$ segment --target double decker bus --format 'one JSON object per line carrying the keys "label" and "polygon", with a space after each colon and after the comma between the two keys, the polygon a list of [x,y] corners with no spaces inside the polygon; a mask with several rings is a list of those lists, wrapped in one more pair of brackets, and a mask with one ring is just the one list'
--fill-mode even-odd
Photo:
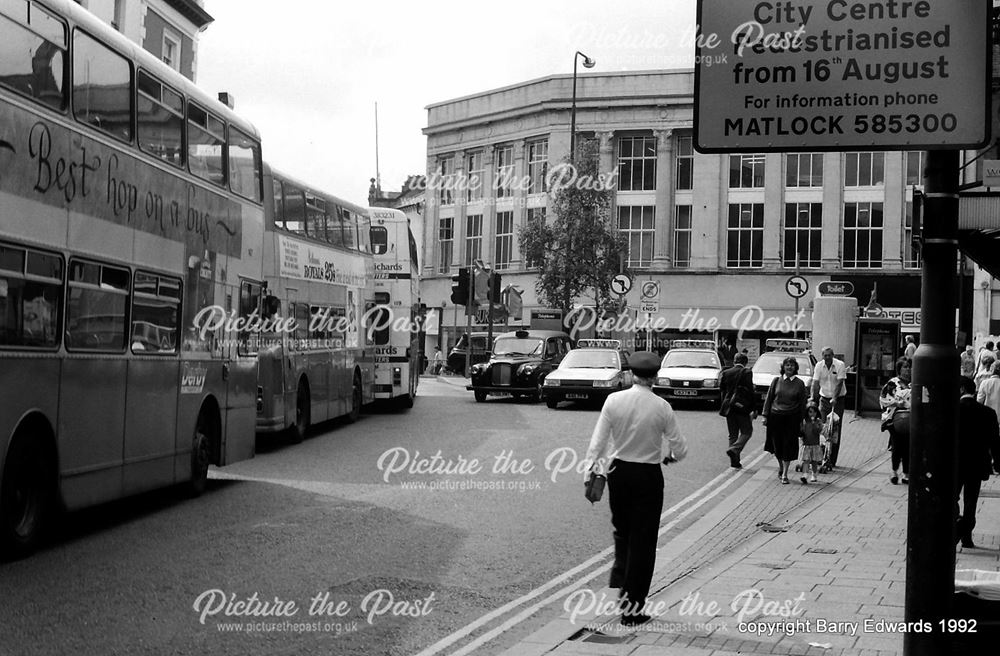
{"label": "double decker bus", "polygon": [[186,483],[195,494],[204,490],[210,464],[223,465],[254,456],[257,358],[238,332],[236,319],[259,316],[263,277],[262,167],[259,136],[251,124],[70,0],[4,0],[0,5],[0,546],[9,556],[31,552],[58,509],[73,510],[175,483]]}
{"label": "double decker bus", "polygon": [[265,165],[265,242],[263,251],[268,311],[292,321],[280,331],[263,334],[259,360],[259,395],[261,399],[256,425],[258,433],[287,432],[296,443],[302,440],[311,424],[343,416],[349,421],[356,420],[363,405],[373,400],[374,371],[368,335],[362,328],[363,313],[373,298],[372,280],[374,263],[369,240],[369,217],[366,209],[334,197]]}
{"label": "double decker bus", "polygon": [[374,343],[375,363],[375,397],[407,409],[413,406],[421,371],[421,362],[419,326],[422,319],[419,300],[419,270],[416,244],[406,216],[399,210],[384,208],[369,208],[371,220],[371,241],[375,259],[375,308],[369,311],[369,324]]}

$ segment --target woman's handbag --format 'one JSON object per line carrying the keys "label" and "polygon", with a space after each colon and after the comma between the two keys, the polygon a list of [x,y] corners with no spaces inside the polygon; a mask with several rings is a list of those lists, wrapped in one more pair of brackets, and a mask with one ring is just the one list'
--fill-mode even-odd
{"label": "woman's handbag", "polygon": [[606,482],[606,477],[595,472],[591,471],[585,483],[585,498],[593,504],[602,498]]}

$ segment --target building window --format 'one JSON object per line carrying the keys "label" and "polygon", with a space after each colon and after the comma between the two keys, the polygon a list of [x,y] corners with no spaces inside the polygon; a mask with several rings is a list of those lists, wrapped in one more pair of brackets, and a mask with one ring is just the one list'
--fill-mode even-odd
{"label": "building window", "polygon": [[729,212],[727,238],[727,267],[736,268],[750,268],[763,266],[763,258],[762,254],[764,226],[763,210],[765,206],[761,203],[729,204]]}
{"label": "building window", "polygon": [[547,193],[547,179],[546,181],[548,162],[548,142],[545,140],[528,143],[528,173],[529,183],[528,194]]}
{"label": "building window", "polygon": [[903,267],[909,269],[917,269],[921,268],[922,264],[918,249],[913,244],[914,229],[913,222],[913,205],[912,201],[907,201],[905,205],[905,211],[902,240],[902,251]]}
{"label": "building window", "polygon": [[163,62],[176,71],[180,72],[181,60],[181,39],[177,34],[165,29],[163,35],[161,57]]}
{"label": "building window", "polygon": [[468,179],[467,200],[471,202],[481,200],[483,196],[482,191],[482,187],[484,179],[483,158],[483,151],[478,151],[469,154],[466,158],[466,172]]}
{"label": "building window", "polygon": [[494,258],[494,268],[497,270],[504,270],[510,267],[512,255],[513,235],[513,212],[509,211],[497,212]]}
{"label": "building window", "polygon": [[483,217],[480,213],[475,215],[468,215],[466,218],[466,253],[465,262],[466,266],[471,266],[482,257],[482,239]]}
{"label": "building window", "polygon": [[618,191],[656,191],[656,138],[652,136],[643,137],[623,137],[618,139],[619,151],[619,158],[618,162],[619,172]]}
{"label": "building window", "polygon": [[924,151],[908,151],[906,154],[906,185],[923,187],[923,172],[925,164],[924,155]]}
{"label": "building window", "polygon": [[846,154],[846,164],[845,187],[866,187],[884,185],[884,152],[851,152]]}
{"label": "building window", "polygon": [[439,234],[440,252],[438,269],[439,273],[449,273],[451,269],[453,242],[454,237],[453,234],[454,218],[450,217],[441,217],[439,220]]}
{"label": "building window", "polygon": [[618,206],[618,229],[626,235],[628,242],[628,266],[634,268],[648,267],[652,264],[655,222],[655,206]]}
{"label": "building window", "polygon": [[730,155],[730,174],[729,189],[756,189],[764,187],[765,156],[761,154]]}
{"label": "building window", "polygon": [[692,223],[692,206],[688,205],[680,205],[675,207],[675,226],[674,233],[673,266],[681,268],[686,268],[690,266]]}
{"label": "building window", "polygon": [[676,147],[676,171],[675,188],[678,190],[691,190],[693,187],[693,145],[692,136],[677,136]]}
{"label": "building window", "polygon": [[440,183],[438,198],[440,205],[445,206],[454,204],[453,184],[454,170],[454,157],[450,156],[441,159],[439,162],[439,185]]}
{"label": "building window", "polygon": [[808,268],[819,268],[821,264],[821,241],[822,203],[786,203],[783,248],[783,266],[791,268],[798,266]]}
{"label": "building window", "polygon": [[495,171],[496,177],[494,184],[496,191],[496,198],[503,198],[513,196],[512,188],[514,175],[513,148],[510,146],[498,146],[495,151],[495,157],[496,167]]}
{"label": "building window", "polygon": [[[526,223],[529,225],[535,222],[539,222],[544,225],[546,218],[546,208],[542,207],[532,208],[527,209]],[[529,268],[538,267],[542,266],[542,261],[531,259],[526,257],[525,266]]]}
{"label": "building window", "polygon": [[823,155],[819,153],[801,153],[799,154],[787,154],[786,159],[786,188],[818,188],[823,186]]}
{"label": "building window", "polygon": [[848,268],[882,268],[883,212],[882,202],[857,202],[855,203],[845,203],[844,218],[844,246],[843,267]]}

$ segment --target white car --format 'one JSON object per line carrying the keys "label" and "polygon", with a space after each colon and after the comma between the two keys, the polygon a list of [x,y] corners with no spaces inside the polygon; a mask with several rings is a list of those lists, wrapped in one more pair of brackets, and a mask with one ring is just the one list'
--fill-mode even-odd
{"label": "white car", "polygon": [[813,372],[816,362],[811,353],[803,352],[790,352],[772,351],[761,354],[757,359],[751,369],[753,378],[753,385],[758,398],[758,403],[762,407],[772,380],[781,374],[781,364],[786,357],[794,357],[800,366],[797,376],[806,386],[807,392],[811,388]]}
{"label": "white car", "polygon": [[653,386],[654,392],[670,400],[695,400],[699,399],[717,401],[721,400],[720,385],[722,363],[716,351],[709,348],[673,348],[665,354]]}
{"label": "white car", "polygon": [[610,393],[631,387],[633,383],[633,376],[623,352],[612,348],[578,348],[570,351],[555,369],[546,376],[543,383],[542,396],[549,408],[556,408],[559,402],[565,400],[576,400],[603,401]]}

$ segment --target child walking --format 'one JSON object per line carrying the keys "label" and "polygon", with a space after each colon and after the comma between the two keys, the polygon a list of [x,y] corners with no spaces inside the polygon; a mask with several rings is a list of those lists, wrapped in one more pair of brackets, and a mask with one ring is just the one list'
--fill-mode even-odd
{"label": "child walking", "polygon": [[803,484],[807,484],[806,470],[812,472],[809,481],[817,482],[816,473],[823,458],[823,452],[820,442],[821,432],[824,424],[818,408],[814,402],[809,402],[806,411],[806,417],[801,424],[800,437],[802,446],[800,455],[802,475],[800,479]]}

